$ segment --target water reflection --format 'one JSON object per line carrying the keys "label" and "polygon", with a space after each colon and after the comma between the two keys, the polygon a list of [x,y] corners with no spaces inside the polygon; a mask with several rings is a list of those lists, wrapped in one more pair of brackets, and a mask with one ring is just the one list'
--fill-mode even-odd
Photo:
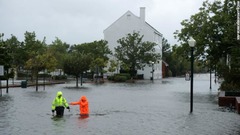
{"label": "water reflection", "polygon": [[5,96],[1,96],[0,99],[0,131],[7,130],[8,132],[8,128],[6,130],[6,127],[9,127],[11,126],[11,121],[8,120],[10,120],[12,116],[11,117],[11,112],[14,111],[11,107],[13,103],[13,99],[12,97],[8,95],[3,95]]}
{"label": "water reflection", "polygon": [[67,123],[66,122],[66,118],[64,117],[58,117],[54,116],[52,119],[53,131],[54,132],[58,134],[60,134],[64,133],[66,129],[65,128]]}

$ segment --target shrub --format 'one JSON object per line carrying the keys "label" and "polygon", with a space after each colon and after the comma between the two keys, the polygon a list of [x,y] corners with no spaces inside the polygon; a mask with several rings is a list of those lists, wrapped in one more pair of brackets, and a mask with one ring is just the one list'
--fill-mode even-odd
{"label": "shrub", "polygon": [[108,80],[114,81],[117,82],[125,82],[127,80],[131,79],[131,78],[130,74],[126,73],[122,73],[120,74],[116,74],[112,76],[108,76]]}
{"label": "shrub", "polygon": [[172,77],[172,71],[170,69],[168,72],[168,76],[167,74],[168,77]]}
{"label": "shrub", "polygon": [[224,91],[240,91],[240,85],[235,83],[229,83],[225,81],[223,81],[220,87],[221,90]]}
{"label": "shrub", "polygon": [[126,78],[128,77],[124,76],[119,75],[121,76],[117,75],[119,76],[114,76],[114,81],[119,82],[124,82],[128,79]]}
{"label": "shrub", "polygon": [[107,78],[108,80],[113,81],[114,80],[114,76],[108,76]]}
{"label": "shrub", "polygon": [[46,73],[44,74],[38,74],[38,77],[43,78],[44,77],[49,78],[47,77],[51,77],[51,75]]}
{"label": "shrub", "polygon": [[67,79],[67,76],[65,75],[56,75],[58,76],[53,76],[55,80],[63,80]]}
{"label": "shrub", "polygon": [[131,75],[128,73],[122,73],[120,74],[116,74],[116,76],[125,76],[127,80],[130,79],[131,79]]}

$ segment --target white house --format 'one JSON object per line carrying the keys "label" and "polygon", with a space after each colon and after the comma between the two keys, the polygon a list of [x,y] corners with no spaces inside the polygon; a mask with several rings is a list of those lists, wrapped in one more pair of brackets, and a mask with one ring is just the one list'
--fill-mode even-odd
{"label": "white house", "polygon": [[[108,41],[108,45],[110,49],[114,52],[114,47],[120,46],[117,42],[117,40],[127,36],[127,34],[135,32],[139,32],[140,35],[144,35],[143,40],[144,41],[155,42],[157,45],[155,49],[158,51],[156,52],[161,54],[162,57],[162,34],[145,21],[145,7],[140,7],[140,17],[139,17],[135,15],[130,11],[128,11],[124,14],[117,20],[107,28],[104,31],[104,40]],[[142,74],[144,75],[144,79],[149,79],[153,77],[155,79],[161,79],[162,77],[162,60],[160,59],[155,62],[154,63],[154,73],[152,74],[151,72],[153,69],[151,64],[147,66],[142,70],[137,70],[138,74]]]}

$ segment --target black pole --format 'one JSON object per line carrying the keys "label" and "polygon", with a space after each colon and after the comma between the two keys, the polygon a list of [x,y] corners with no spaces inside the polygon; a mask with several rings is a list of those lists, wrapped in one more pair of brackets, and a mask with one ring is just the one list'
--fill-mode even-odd
{"label": "black pole", "polygon": [[81,73],[81,87],[83,84],[83,73]]}
{"label": "black pole", "polygon": [[43,83],[43,90],[45,90],[45,70],[44,70]]}
{"label": "black pole", "polygon": [[36,91],[38,91],[38,73],[37,71],[36,80]]}
{"label": "black pole", "polygon": [[216,67],[215,70],[214,75],[215,73],[214,78],[215,76],[214,81],[216,85],[216,75],[217,77],[216,72]]}
{"label": "black pole", "polygon": [[9,93],[9,81],[7,76],[6,85],[6,93]]}
{"label": "black pole", "polygon": [[191,47],[191,89],[190,102],[190,113],[194,112],[193,111],[193,62],[194,64],[193,50],[195,48]]}
{"label": "black pole", "polygon": [[210,70],[210,91],[212,88],[211,86],[212,82],[211,84],[212,79],[211,74],[211,67]]}
{"label": "black pole", "polygon": [[154,64],[152,62],[152,81],[154,81]]}
{"label": "black pole", "polygon": [[9,73],[7,68],[7,78],[6,83],[7,81],[6,86],[6,93],[8,93],[9,83]]}
{"label": "black pole", "polygon": [[1,80],[1,76],[0,78],[0,96],[2,96],[2,89]]}

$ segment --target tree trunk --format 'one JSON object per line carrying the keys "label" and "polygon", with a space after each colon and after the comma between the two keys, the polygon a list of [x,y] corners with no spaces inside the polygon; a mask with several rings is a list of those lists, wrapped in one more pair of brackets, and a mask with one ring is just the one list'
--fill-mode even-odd
{"label": "tree trunk", "polygon": [[81,85],[82,87],[83,79],[83,74],[81,74]]}
{"label": "tree trunk", "polygon": [[8,93],[9,81],[8,82],[9,78],[9,73],[7,68],[7,78],[6,82],[7,80],[6,89],[6,93]]}
{"label": "tree trunk", "polygon": [[78,76],[76,76],[76,86],[78,89]]}
{"label": "tree trunk", "polygon": [[37,72],[36,79],[36,91],[38,91],[38,74]]}

